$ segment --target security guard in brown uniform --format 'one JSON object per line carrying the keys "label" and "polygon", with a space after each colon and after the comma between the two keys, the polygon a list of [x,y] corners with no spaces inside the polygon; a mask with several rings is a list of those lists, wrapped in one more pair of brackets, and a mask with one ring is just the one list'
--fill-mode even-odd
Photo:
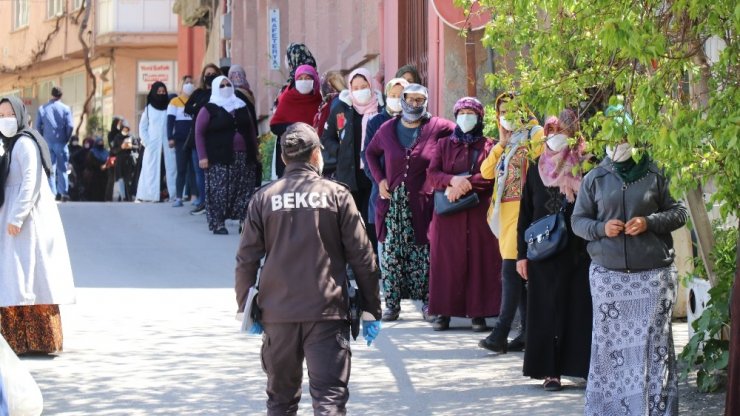
{"label": "security guard in brown uniform", "polygon": [[369,345],[380,330],[379,271],[374,259],[374,253],[359,212],[347,186],[321,177],[323,162],[319,137],[312,127],[304,123],[294,123],[281,136],[282,157],[287,166],[283,177],[259,190],[251,199],[237,255],[235,288],[240,312],[244,310],[249,288],[255,283],[261,259],[265,258],[260,277],[257,304],[261,312],[261,324],[264,329],[262,351],[263,367],[267,375],[267,415],[296,415],[300,399],[304,356],[307,363],[315,415],[344,415],[349,394],[348,385],[351,366],[347,264],[353,268],[363,311],[363,333]]}

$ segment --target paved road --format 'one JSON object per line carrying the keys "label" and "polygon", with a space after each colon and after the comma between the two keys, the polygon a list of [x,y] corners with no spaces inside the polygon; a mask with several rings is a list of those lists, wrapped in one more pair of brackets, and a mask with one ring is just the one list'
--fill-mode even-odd
{"label": "paved road", "polygon": [[[259,360],[260,338],[238,334],[232,285],[237,224],[228,224],[230,236],[214,236],[207,231],[204,217],[189,216],[186,209],[160,204],[119,204],[69,203],[60,205],[78,288],[78,304],[62,307],[66,352],[52,358],[24,357],[45,396],[46,415],[264,415],[265,379]],[[376,345],[367,348],[362,342],[354,342],[349,411],[356,415],[581,415],[585,383],[581,380],[565,380],[565,389],[558,393],[545,393],[538,382],[521,376],[522,353],[493,356],[475,346],[481,335],[470,332],[469,321],[453,318],[451,331],[435,333],[422,321],[417,304],[404,303],[401,321],[385,325]],[[712,410],[689,414],[719,414],[720,395],[701,397]],[[310,397],[305,382],[300,414],[311,414]],[[677,345],[686,343],[686,324],[675,324]],[[683,382],[682,390],[691,389]]]}

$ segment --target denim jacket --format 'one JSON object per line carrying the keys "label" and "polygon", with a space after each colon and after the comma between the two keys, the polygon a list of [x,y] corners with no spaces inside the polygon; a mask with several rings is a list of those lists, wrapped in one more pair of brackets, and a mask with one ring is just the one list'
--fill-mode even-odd
{"label": "denim jacket", "polygon": [[74,126],[71,109],[60,100],[56,99],[52,99],[47,103],[39,107],[35,123],[36,130],[40,132],[49,144],[64,144],[68,143],[71,137]]}

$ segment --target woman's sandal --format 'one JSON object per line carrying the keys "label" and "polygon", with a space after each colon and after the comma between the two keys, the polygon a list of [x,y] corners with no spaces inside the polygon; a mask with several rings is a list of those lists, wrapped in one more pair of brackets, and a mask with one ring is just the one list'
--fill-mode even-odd
{"label": "woman's sandal", "polygon": [[545,391],[560,391],[562,388],[562,386],[559,378],[553,377],[547,377],[544,382],[543,385]]}

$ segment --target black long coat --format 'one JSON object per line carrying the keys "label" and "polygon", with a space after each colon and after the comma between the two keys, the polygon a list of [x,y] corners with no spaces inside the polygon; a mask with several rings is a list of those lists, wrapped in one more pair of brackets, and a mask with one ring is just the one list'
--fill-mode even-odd
{"label": "black long coat", "polygon": [[[587,377],[589,369],[592,323],[592,306],[589,283],[589,273],[590,259],[586,250],[586,242],[572,233],[570,218],[575,204],[566,204],[566,221],[568,228],[568,245],[564,250],[545,260],[528,262],[528,284],[526,345],[523,371],[524,375],[540,379],[545,377],[562,376]],[[526,244],[524,240],[524,231],[533,221],[560,210],[564,197],[557,188],[547,187],[543,184],[536,161],[530,164],[522,196],[518,225],[518,259],[526,259]]]}

